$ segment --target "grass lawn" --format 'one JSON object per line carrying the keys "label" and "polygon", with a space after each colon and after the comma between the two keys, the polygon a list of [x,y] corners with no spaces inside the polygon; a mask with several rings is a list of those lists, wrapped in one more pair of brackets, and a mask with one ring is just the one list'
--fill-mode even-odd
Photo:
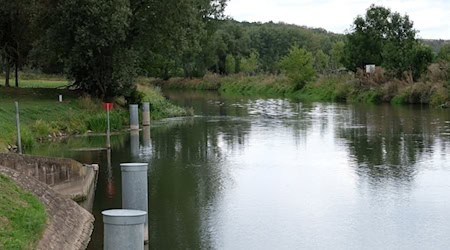
{"label": "grass lawn", "polygon": [[46,224],[47,216],[44,206],[35,196],[20,189],[13,181],[1,174],[0,175],[0,249],[34,249],[36,245],[41,237]]}

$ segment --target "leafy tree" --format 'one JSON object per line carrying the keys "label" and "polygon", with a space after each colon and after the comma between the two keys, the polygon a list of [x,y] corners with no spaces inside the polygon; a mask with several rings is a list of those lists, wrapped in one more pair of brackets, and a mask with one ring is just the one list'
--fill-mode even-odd
{"label": "leafy tree", "polygon": [[315,71],[313,66],[314,60],[312,53],[306,51],[305,49],[294,46],[292,46],[288,54],[279,61],[279,66],[283,74],[284,74],[291,79],[294,85],[294,89],[298,90],[302,89],[305,84],[310,81],[315,77]]}
{"label": "leafy tree", "polygon": [[236,61],[233,55],[230,54],[226,56],[225,69],[226,73],[229,74],[234,74],[236,71]]}
{"label": "leafy tree", "polygon": [[341,41],[340,41],[333,43],[332,49],[330,53],[330,65],[331,69],[335,70],[340,68],[343,66],[342,63],[344,56],[344,51],[345,43]]}
{"label": "leafy tree", "polygon": [[343,62],[345,67],[353,71],[358,68],[362,68],[367,64],[374,64],[383,66],[399,77],[406,71],[413,70],[416,47],[418,42],[415,38],[416,32],[413,28],[413,23],[407,15],[403,16],[396,12],[391,12],[391,10],[380,6],[371,5],[367,11],[365,17],[357,16],[352,27],[352,32],[346,35],[347,41],[344,50],[345,56]]}
{"label": "leafy tree", "polygon": [[10,71],[12,66],[14,66],[15,78],[15,86],[19,87],[18,71],[20,67],[24,65],[27,56],[30,50],[33,37],[32,26],[33,18],[35,17],[36,5],[35,1],[27,0],[15,0],[13,1],[1,1],[0,8],[0,53],[5,69],[5,86],[10,86],[9,79],[10,81]]}
{"label": "leafy tree", "polygon": [[431,47],[420,43],[415,46],[413,54],[412,64],[413,72],[412,70],[413,75],[413,79],[415,80],[419,79],[421,75],[427,71],[428,66],[432,63],[434,58],[434,54]]}
{"label": "leafy tree", "polygon": [[258,68],[258,54],[256,51],[252,51],[249,57],[247,58],[241,58],[240,63],[240,70],[246,74],[252,74],[256,72]]}
{"label": "leafy tree", "polygon": [[314,55],[314,67],[316,71],[322,74],[326,71],[325,70],[329,68],[329,56],[326,54],[320,49],[316,51],[316,52]]}
{"label": "leafy tree", "polygon": [[450,44],[446,43],[448,44],[443,45],[439,52],[437,56],[437,59],[440,60],[450,62]]}
{"label": "leafy tree", "polygon": [[[213,19],[221,16],[227,0],[169,0],[165,1],[111,0],[83,0],[79,1],[65,0],[46,0],[41,22],[45,33],[41,38],[43,48],[48,47],[56,53],[65,66],[67,76],[74,81],[73,86],[98,97],[105,99],[109,99],[119,95],[130,96],[136,96],[133,81],[138,72],[139,66],[149,72],[148,67],[161,66],[160,75],[168,76],[170,72],[177,72],[179,68],[183,69],[186,76],[192,76],[197,69],[195,63],[201,50],[200,41],[204,37],[206,25]],[[154,63],[147,63],[150,59],[155,59]]]}

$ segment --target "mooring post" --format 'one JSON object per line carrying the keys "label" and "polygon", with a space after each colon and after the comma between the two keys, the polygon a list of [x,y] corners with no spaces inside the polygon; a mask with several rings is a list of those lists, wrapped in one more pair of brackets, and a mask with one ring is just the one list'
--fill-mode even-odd
{"label": "mooring post", "polygon": [[21,136],[20,123],[19,110],[19,106],[17,101],[15,102],[16,114],[16,120],[17,134],[18,148],[19,154],[22,154]]}
{"label": "mooring post", "polygon": [[131,104],[129,105],[130,121],[130,129],[133,130],[139,130],[139,120],[138,105],[136,104]]}
{"label": "mooring post", "polygon": [[150,106],[149,102],[144,102],[142,108],[142,125],[145,126],[150,126]]}
{"label": "mooring post", "polygon": [[[122,208],[127,209],[131,209],[140,210],[144,211],[148,213],[148,190],[147,184],[148,174],[148,163],[121,163],[122,179]],[[148,243],[148,214],[146,216],[144,228],[144,241]]]}
{"label": "mooring post", "polygon": [[102,212],[103,216],[104,230],[104,250],[121,250],[125,249],[142,250],[144,249],[144,224],[146,221],[146,217],[147,213],[145,211],[121,209],[114,209],[110,210],[106,210]]}

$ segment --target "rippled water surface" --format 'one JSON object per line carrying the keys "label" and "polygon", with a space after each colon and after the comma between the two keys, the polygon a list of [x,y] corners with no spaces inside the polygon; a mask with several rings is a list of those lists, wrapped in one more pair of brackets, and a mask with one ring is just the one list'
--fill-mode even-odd
{"label": "rippled water surface", "polygon": [[143,129],[139,134],[113,136],[110,167],[107,152],[80,152],[59,149],[103,145],[105,140],[101,137],[73,139],[58,145],[40,149],[37,153],[70,156],[84,162],[99,162],[101,166],[93,210],[96,222],[90,249],[101,249],[103,233],[100,211],[121,206],[119,162],[138,161],[149,162],[150,249],[403,249],[450,249],[450,111],[414,106],[405,107],[327,104],[323,103],[304,104],[280,99],[254,99],[222,98],[210,93],[168,93],[171,99],[181,105],[195,108],[197,116],[189,118],[176,118],[153,123],[151,129]]}

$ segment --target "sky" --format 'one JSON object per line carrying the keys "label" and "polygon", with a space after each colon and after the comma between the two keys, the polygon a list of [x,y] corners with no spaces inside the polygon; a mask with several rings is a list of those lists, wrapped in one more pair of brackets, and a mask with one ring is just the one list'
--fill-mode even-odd
{"label": "sky", "polygon": [[350,27],[356,16],[360,15],[364,16],[367,9],[372,3],[386,7],[403,15],[407,14],[414,23],[414,27],[418,31],[418,38],[429,39],[450,39],[450,0],[415,0],[411,1],[403,0],[379,0],[375,2],[374,0],[264,0],[229,0],[225,13],[227,15],[238,21],[261,22],[281,22],[317,28],[323,28],[329,31],[337,33],[345,33]]}

